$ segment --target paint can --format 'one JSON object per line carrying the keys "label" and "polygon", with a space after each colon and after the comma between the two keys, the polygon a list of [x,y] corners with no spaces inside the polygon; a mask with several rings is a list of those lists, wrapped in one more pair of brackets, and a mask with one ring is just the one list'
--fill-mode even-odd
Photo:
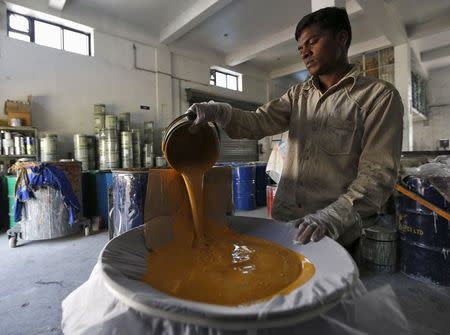
{"label": "paint can", "polygon": [[40,142],[40,151],[41,161],[45,162],[50,161],[57,161],[57,135],[55,134],[45,134],[44,137],[41,137]]}
{"label": "paint can", "polygon": [[94,115],[99,114],[101,114],[105,115],[106,113],[106,105],[104,104],[95,104],[94,107]]}
{"label": "paint can", "polygon": [[117,236],[133,228],[143,225],[144,221],[144,210],[146,193],[147,189],[148,171],[145,171],[137,169],[125,169],[123,170],[112,170],[112,176],[113,210],[113,237]]}
{"label": "paint can", "polygon": [[26,154],[25,145],[25,138],[21,134],[15,133],[13,134],[14,150],[15,155],[21,156]]}
{"label": "paint can", "polygon": [[[189,130],[196,115],[190,114],[183,114],[170,123],[166,129],[162,138],[162,149],[165,158],[170,166],[175,169],[179,167],[191,166],[195,164],[199,166],[208,166],[210,167],[216,163],[219,156],[220,148],[220,135],[218,127],[215,123],[208,123],[200,125],[195,132]],[[158,168],[158,162],[159,158],[156,156],[156,165]]]}
{"label": "paint can", "polygon": [[25,144],[26,154],[29,155],[34,155],[35,153],[35,138],[30,136],[26,136],[25,139]]}
{"label": "paint can", "polygon": [[[415,201],[403,195],[399,195],[397,199],[397,214],[398,226],[400,237],[400,270],[406,274],[415,278],[430,281],[436,284],[441,285],[450,286],[450,241],[449,222],[432,211],[421,205]],[[409,176],[403,180],[408,189],[421,196],[426,200],[434,205],[439,207],[445,211],[450,211],[450,205],[427,178],[421,177]],[[443,176],[443,182],[449,182]]]}
{"label": "paint can", "polygon": [[87,136],[83,134],[75,134],[73,138],[74,142],[74,159],[82,163],[82,171],[89,170],[89,161],[88,140],[88,136]]}
{"label": "paint can", "polygon": [[121,152],[122,168],[132,168],[134,163],[133,156],[133,145],[132,132],[128,131],[122,131],[121,134]]}
{"label": "paint can", "polygon": [[394,225],[386,225],[376,224],[376,225],[363,229],[360,243],[361,249],[361,260],[366,267],[372,270],[380,272],[395,272],[397,268],[398,250],[398,235],[397,230]]}
{"label": "paint can", "polygon": [[10,125],[13,127],[18,127],[22,126],[22,122],[21,119],[17,118],[11,118],[10,121]]}
{"label": "paint can", "polygon": [[119,168],[119,148],[117,135],[117,131],[114,129],[102,129],[99,134],[99,166],[100,170],[108,170],[114,168]]}
{"label": "paint can", "polygon": [[114,115],[106,115],[105,118],[105,127],[103,128],[110,130],[117,130],[117,117]]}
{"label": "paint can", "polygon": [[94,136],[87,136],[88,157],[88,170],[95,170],[96,168],[97,154],[97,149],[96,151],[97,145],[97,138]]}
{"label": "paint can", "polygon": [[252,164],[241,164],[233,167],[232,171],[233,191],[233,198],[234,208],[237,210],[252,210],[256,208],[256,190],[255,186],[256,172],[256,166]]}
{"label": "paint can", "polygon": [[147,144],[144,144],[144,167],[149,168],[151,168],[155,166],[154,163],[155,156],[153,152],[153,144],[145,143]]}
{"label": "paint can", "polygon": [[166,159],[162,156],[158,156],[156,157],[155,158],[155,164],[156,168],[163,168],[167,167],[167,163]]}
{"label": "paint can", "polygon": [[94,124],[95,132],[98,133],[101,129],[105,128],[105,122],[106,106],[103,104],[98,104],[94,105]]}
{"label": "paint can", "polygon": [[266,188],[267,209],[267,218],[272,218],[272,210],[275,197],[277,189],[277,185],[267,185]]}
{"label": "paint can", "polygon": [[142,162],[141,147],[142,147],[141,142],[141,135],[140,130],[135,128],[131,130],[132,134],[133,144],[133,161],[134,161],[133,165],[135,168],[139,168],[142,166]]}
{"label": "paint can", "polygon": [[119,129],[121,132],[124,131],[130,131],[131,125],[131,116],[129,112],[123,112],[119,114]]}
{"label": "paint can", "polygon": [[153,140],[154,128],[154,122],[152,121],[146,121],[148,122],[144,122],[144,144],[153,144],[154,138]]}

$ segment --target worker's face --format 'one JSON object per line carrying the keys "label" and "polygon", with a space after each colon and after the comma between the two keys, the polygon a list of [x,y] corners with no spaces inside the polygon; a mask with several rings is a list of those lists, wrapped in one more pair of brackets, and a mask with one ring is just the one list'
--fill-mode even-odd
{"label": "worker's face", "polygon": [[335,34],[328,30],[321,29],[318,24],[313,24],[303,29],[303,30],[298,40],[298,49],[301,57],[307,69],[311,75],[325,75],[333,72],[343,59],[346,59],[347,53],[346,43],[348,36],[347,32],[343,31]]}

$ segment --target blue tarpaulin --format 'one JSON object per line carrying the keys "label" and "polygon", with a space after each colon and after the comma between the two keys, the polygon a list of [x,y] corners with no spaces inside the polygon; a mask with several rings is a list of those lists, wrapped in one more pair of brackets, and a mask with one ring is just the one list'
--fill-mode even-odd
{"label": "blue tarpaulin", "polygon": [[44,163],[37,166],[33,166],[27,170],[27,178],[23,178],[18,184],[16,195],[15,211],[14,214],[16,223],[21,220],[22,212],[22,208],[25,202],[33,198],[33,191],[42,187],[49,187],[61,191],[64,202],[67,207],[69,216],[69,224],[73,224],[76,220],[77,215],[80,210],[80,204],[71,186],[71,185],[63,171],[50,165]]}

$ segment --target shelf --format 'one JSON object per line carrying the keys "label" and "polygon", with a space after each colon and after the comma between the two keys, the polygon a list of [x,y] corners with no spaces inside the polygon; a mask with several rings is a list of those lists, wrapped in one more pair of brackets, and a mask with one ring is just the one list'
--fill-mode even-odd
{"label": "shelf", "polygon": [[3,127],[0,127],[0,130],[13,131],[19,132],[23,132],[27,131],[29,132],[33,132],[37,131],[37,128],[33,127],[25,126],[16,127],[7,126]]}
{"label": "shelf", "polygon": [[36,155],[0,155],[0,159],[11,158],[11,159],[18,158],[35,158],[38,156]]}

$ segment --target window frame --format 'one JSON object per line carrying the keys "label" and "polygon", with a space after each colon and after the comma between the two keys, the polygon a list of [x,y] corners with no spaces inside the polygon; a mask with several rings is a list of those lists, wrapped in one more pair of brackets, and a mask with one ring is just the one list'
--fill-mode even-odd
{"label": "window frame", "polygon": [[[15,12],[8,9],[7,12],[7,35],[9,38],[9,31],[24,35],[28,35],[30,38],[30,43],[35,43],[35,23],[36,21],[58,27],[61,29],[61,49],[55,47],[54,49],[60,50],[72,53],[85,56],[92,56],[91,33],[87,33],[83,31],[75,29],[56,23],[47,20],[39,19],[29,15],[26,15]],[[64,30],[68,30],[77,33],[87,36],[88,40],[88,54],[86,55],[70,51],[64,50]],[[28,20],[29,24],[29,31],[28,33],[15,29],[10,26],[10,15],[18,15],[24,17]]]}
{"label": "window frame", "polygon": [[[239,75],[223,71],[219,70],[215,68],[210,68],[210,85],[212,85],[218,87],[229,89],[235,91],[240,91],[239,86]],[[220,73],[226,76],[226,87],[218,86],[217,83],[216,74],[219,73]],[[230,76],[234,78],[236,82],[236,89],[229,88],[228,83],[228,76]]]}

